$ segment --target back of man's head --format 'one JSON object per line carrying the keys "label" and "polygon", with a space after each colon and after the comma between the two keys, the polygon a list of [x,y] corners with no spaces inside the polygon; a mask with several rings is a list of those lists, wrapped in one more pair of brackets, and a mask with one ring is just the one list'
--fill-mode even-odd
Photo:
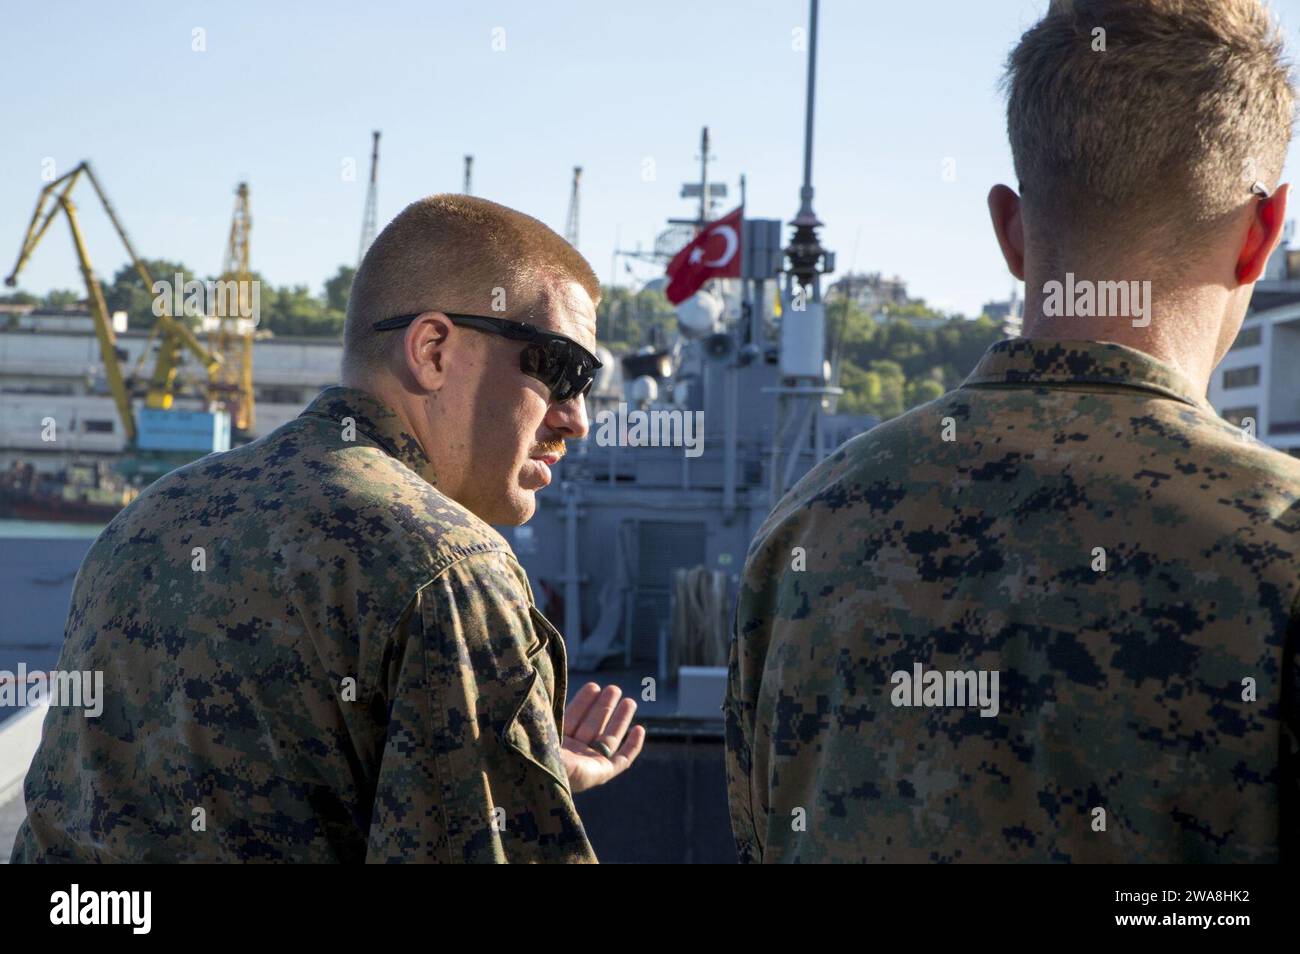
{"label": "back of man's head", "polygon": [[1273,188],[1281,174],[1293,119],[1293,94],[1279,32],[1260,0],[1053,0],[1045,17],[1025,33],[1007,61],[1008,133],[1021,186],[1027,249],[1050,271],[1118,248],[1156,264],[1203,242],[1208,232],[1245,204],[1256,181]]}
{"label": "back of man's head", "polygon": [[523,320],[539,299],[572,281],[582,286],[596,304],[600,298],[600,285],[588,262],[566,241],[538,219],[488,200],[463,194],[438,194],[411,203],[382,230],[368,250],[353,281],[344,332],[344,376],[360,383],[388,370],[402,336],[371,330],[372,322],[431,310],[477,314]]}

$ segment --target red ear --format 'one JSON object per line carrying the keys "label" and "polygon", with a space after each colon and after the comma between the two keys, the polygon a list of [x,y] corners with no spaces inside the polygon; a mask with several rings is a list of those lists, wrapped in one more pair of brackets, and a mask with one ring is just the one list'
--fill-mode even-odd
{"label": "red ear", "polygon": [[1236,279],[1241,285],[1251,284],[1258,280],[1263,273],[1269,259],[1280,240],[1284,225],[1290,186],[1283,184],[1270,197],[1251,200],[1255,203],[1254,217],[1251,222],[1236,265]]}
{"label": "red ear", "polygon": [[1000,184],[991,188],[987,201],[993,228],[1009,270],[1019,280],[1024,281],[1024,237],[1020,197],[1007,186]]}

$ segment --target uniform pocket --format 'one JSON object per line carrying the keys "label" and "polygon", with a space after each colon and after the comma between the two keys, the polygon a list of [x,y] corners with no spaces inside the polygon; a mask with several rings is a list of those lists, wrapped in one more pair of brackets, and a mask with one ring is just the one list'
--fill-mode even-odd
{"label": "uniform pocket", "polygon": [[561,741],[553,712],[553,704],[540,672],[534,671],[530,677],[530,687],[503,731],[503,743],[531,763],[546,772],[567,789],[568,785],[567,774],[560,756]]}
{"label": "uniform pocket", "polygon": [[561,738],[556,712],[562,710],[552,695],[559,687],[553,654],[560,639],[558,632],[534,606],[529,607],[535,638],[527,651],[527,659],[532,668],[527,692],[523,696],[504,729],[503,740],[508,747],[568,788],[567,774],[560,756]]}
{"label": "uniform pocket", "polygon": [[555,723],[561,736],[564,730],[564,709],[567,699],[567,652],[564,639],[560,633],[541,611],[534,604],[530,608],[530,616],[539,641],[535,647],[529,651],[529,658],[536,664],[542,657],[541,648],[546,648],[546,661],[542,665],[547,683],[551,688],[552,706]]}

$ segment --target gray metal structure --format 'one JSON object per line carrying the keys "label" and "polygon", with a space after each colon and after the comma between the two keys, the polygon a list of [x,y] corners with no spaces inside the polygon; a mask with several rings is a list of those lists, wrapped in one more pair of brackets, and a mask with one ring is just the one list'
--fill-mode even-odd
{"label": "gray metal structure", "polygon": [[579,243],[579,226],[580,186],[582,170],[582,166],[574,166],[570,197],[566,220],[565,237],[569,244],[577,248]]}
{"label": "gray metal structure", "polygon": [[[840,443],[873,425],[871,417],[830,414],[828,398],[840,391],[828,386],[823,354],[824,316],[820,300],[819,276],[833,270],[833,256],[820,246],[811,202],[811,107],[815,61],[816,5],[814,1],[803,187],[791,245],[782,250],[780,221],[747,218],[742,229],[742,279],[725,280],[731,306],[709,326],[683,318],[676,340],[664,349],[624,355],[588,397],[592,432],[553,468],[556,491],[538,495],[536,516],[521,528],[504,527],[544,609],[566,634],[571,667],[580,671],[610,664],[673,684],[678,653],[669,643],[675,601],[684,591],[674,572],[700,568],[725,576],[728,589],[727,617],[750,541],[779,496]],[[682,446],[629,446],[630,440],[602,440],[616,430],[600,424],[637,413],[670,412],[659,420],[702,412],[703,452],[691,457]],[[684,193],[691,199],[707,195],[707,180]],[[774,307],[779,287],[783,305],[779,318]]]}
{"label": "gray metal structure", "polygon": [[[817,398],[825,384],[793,383],[781,370],[780,323],[770,307],[775,298],[774,265],[780,267],[779,221],[749,219],[745,224],[746,292],[740,314],[709,335],[683,333],[664,351],[624,356],[615,378],[589,396],[592,431],[553,468],[555,492],[537,495],[537,515],[524,527],[502,528],[533,582],[540,603],[567,636],[572,667],[585,670],[613,661],[629,668],[655,661],[654,676],[672,680],[665,668],[674,570],[702,566],[728,574],[734,587],[752,537],[781,492],[841,442],[873,424],[870,418],[828,414]],[[703,450],[698,457],[688,456],[684,447],[603,445],[600,424],[617,418],[620,402],[632,411],[703,412]],[[638,400],[637,378],[653,377],[660,400]],[[789,425],[791,392],[807,411],[798,428]]]}
{"label": "gray metal structure", "polygon": [[367,251],[375,239],[377,227],[377,175],[381,132],[377,130],[372,132],[372,152],[369,176],[357,262],[358,269]]}

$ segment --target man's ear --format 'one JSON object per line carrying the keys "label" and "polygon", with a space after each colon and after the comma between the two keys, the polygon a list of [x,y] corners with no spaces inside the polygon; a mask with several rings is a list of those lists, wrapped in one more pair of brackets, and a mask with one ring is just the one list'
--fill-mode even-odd
{"label": "man's ear", "polygon": [[449,362],[449,341],[453,326],[443,312],[424,312],[406,330],[403,343],[403,354],[408,371],[419,387],[426,391],[439,391],[446,384],[447,369]]}
{"label": "man's ear", "polygon": [[1240,285],[1248,285],[1257,281],[1262,274],[1270,257],[1277,246],[1282,236],[1289,193],[1289,185],[1283,183],[1269,199],[1252,200],[1254,209],[1245,240],[1240,250],[1236,266],[1236,278]]}
{"label": "man's ear", "polygon": [[993,186],[988,196],[988,206],[995,234],[1008,268],[1017,279],[1024,281],[1024,234],[1021,213],[1021,201],[1016,192],[1003,184]]}

